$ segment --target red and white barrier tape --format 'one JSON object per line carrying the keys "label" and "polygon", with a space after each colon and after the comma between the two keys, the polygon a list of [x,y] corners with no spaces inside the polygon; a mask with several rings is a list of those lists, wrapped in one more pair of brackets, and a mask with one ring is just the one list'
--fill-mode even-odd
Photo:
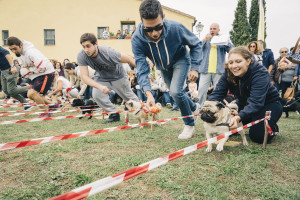
{"label": "red and white barrier tape", "polygon": [[[57,105],[61,105],[63,104],[19,104],[17,105],[4,105],[0,106],[0,108],[14,108],[19,107],[30,106],[34,107],[35,106],[52,106]],[[65,103],[64,105],[67,105],[71,103]]]}
{"label": "red and white barrier tape", "polygon": [[266,113],[265,116],[265,121],[267,130],[270,136],[272,136],[274,133],[271,128],[268,121],[269,121],[271,117],[271,111],[269,111],[270,113]]}
{"label": "red and white barrier tape", "polygon": [[[0,121],[0,125],[13,124],[19,123],[34,122],[42,121],[55,120],[65,119],[76,118],[88,116],[93,116],[106,115],[114,113],[121,113],[125,111],[118,111],[116,112],[108,112],[96,113],[80,115],[76,115],[62,116],[53,117],[39,118],[26,119],[20,120],[4,121]],[[54,112],[62,112],[60,111],[52,111],[52,114]],[[51,113],[51,112],[45,112],[47,113]],[[43,113],[45,113],[44,111]]]}
{"label": "red and white barrier tape", "polygon": [[[186,116],[168,119],[155,121],[145,122],[147,123],[134,124],[125,126],[121,126],[96,130],[79,132],[70,134],[61,135],[34,139],[23,141],[6,143],[0,144],[0,151],[12,149],[29,146],[40,144],[57,141],[81,137],[89,135],[93,135],[101,133],[109,132],[126,129],[143,126],[159,123],[165,123],[169,121],[172,121],[185,118],[194,116],[198,116],[199,114],[195,115]],[[119,112],[114,112],[116,113],[123,112],[125,111],[117,111]],[[92,116],[89,114],[87,115],[81,115],[84,116]],[[104,114],[102,113],[101,113],[97,115]]]}
{"label": "red and white barrier tape", "polygon": [[19,110],[5,111],[0,111],[0,113],[10,113],[23,112],[39,111],[45,110],[43,109],[31,109],[29,110]]}
{"label": "red and white barrier tape", "polygon": [[9,117],[16,116],[31,115],[37,115],[45,113],[52,113],[50,114],[57,113],[68,113],[82,111],[86,111],[99,110],[97,109],[79,109],[75,110],[71,110],[57,111],[52,111],[48,112],[48,111],[30,113],[29,112],[27,113],[23,113],[7,114],[1,114],[0,117]]}
{"label": "red and white barrier tape", "polygon": [[180,150],[170,154],[153,160],[135,167],[123,172],[107,177],[86,185],[73,190],[58,196],[52,198],[49,200],[74,200],[87,198],[104,190],[112,187],[125,181],[156,168],[176,159],[195,151],[219,140],[225,137],[236,133],[237,132],[250,127],[264,120],[265,118],[258,120],[233,130],[225,133],[216,137],[209,139],[199,143]]}

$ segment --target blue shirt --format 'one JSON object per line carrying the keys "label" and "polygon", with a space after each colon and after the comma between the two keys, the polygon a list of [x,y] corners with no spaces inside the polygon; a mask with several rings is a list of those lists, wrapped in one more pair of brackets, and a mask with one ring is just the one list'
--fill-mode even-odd
{"label": "blue shirt", "polygon": [[0,46],[0,70],[5,70],[11,67],[6,57],[5,56],[9,54],[10,54],[9,51]]}

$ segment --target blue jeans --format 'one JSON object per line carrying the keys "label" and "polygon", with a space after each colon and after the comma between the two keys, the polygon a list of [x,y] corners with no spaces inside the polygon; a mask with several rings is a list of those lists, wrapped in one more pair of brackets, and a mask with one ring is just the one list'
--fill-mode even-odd
{"label": "blue jeans", "polygon": [[88,85],[84,93],[84,99],[90,99],[91,96],[92,98],[92,93],[93,87],[89,86]]}
{"label": "blue jeans", "polygon": [[[169,89],[171,95],[176,103],[180,109],[181,113],[181,116],[185,116],[192,115],[192,111],[195,111],[196,107],[196,105],[188,96],[185,90],[184,85],[187,78],[187,75],[191,68],[190,59],[184,58],[180,58],[170,69],[166,70],[162,70],[162,74],[165,82],[167,86]],[[193,117],[191,117],[183,119],[185,125],[193,126],[195,125]]]}
{"label": "blue jeans", "polygon": [[164,99],[164,104],[165,106],[168,102],[169,103],[173,104],[173,100],[172,97],[171,97],[169,92],[162,92]]}
{"label": "blue jeans", "polygon": [[146,95],[139,89],[137,89],[137,93],[138,99],[142,101],[142,102],[146,102],[147,100]]}

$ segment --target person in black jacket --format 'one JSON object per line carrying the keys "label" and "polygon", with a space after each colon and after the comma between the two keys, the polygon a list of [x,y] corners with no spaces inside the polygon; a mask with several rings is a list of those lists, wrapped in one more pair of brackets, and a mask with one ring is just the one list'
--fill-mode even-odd
{"label": "person in black jacket", "polygon": [[[266,111],[271,111],[271,118],[269,122],[271,129],[275,132],[279,132],[279,129],[276,123],[280,119],[282,112],[282,106],[279,101],[279,96],[277,90],[270,80],[270,76],[266,68],[254,61],[250,52],[244,47],[236,47],[229,52],[228,65],[225,66],[226,72],[222,76],[213,92],[210,96],[208,100],[213,101],[222,101],[226,96],[228,90],[236,96],[239,107],[239,114],[231,119],[229,125],[231,129],[237,128],[237,123],[241,121],[244,124],[263,118]],[[254,142],[263,143],[264,137],[264,123],[260,123],[251,127],[249,131],[249,136]],[[271,141],[275,134],[267,139],[269,143]]]}

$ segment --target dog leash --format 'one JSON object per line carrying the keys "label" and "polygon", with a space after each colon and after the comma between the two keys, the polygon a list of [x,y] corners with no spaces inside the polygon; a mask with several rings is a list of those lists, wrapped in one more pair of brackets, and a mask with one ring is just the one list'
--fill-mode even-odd
{"label": "dog leash", "polygon": [[300,98],[297,98],[294,102],[288,105],[284,105],[283,107],[287,108],[296,103],[300,100]]}

